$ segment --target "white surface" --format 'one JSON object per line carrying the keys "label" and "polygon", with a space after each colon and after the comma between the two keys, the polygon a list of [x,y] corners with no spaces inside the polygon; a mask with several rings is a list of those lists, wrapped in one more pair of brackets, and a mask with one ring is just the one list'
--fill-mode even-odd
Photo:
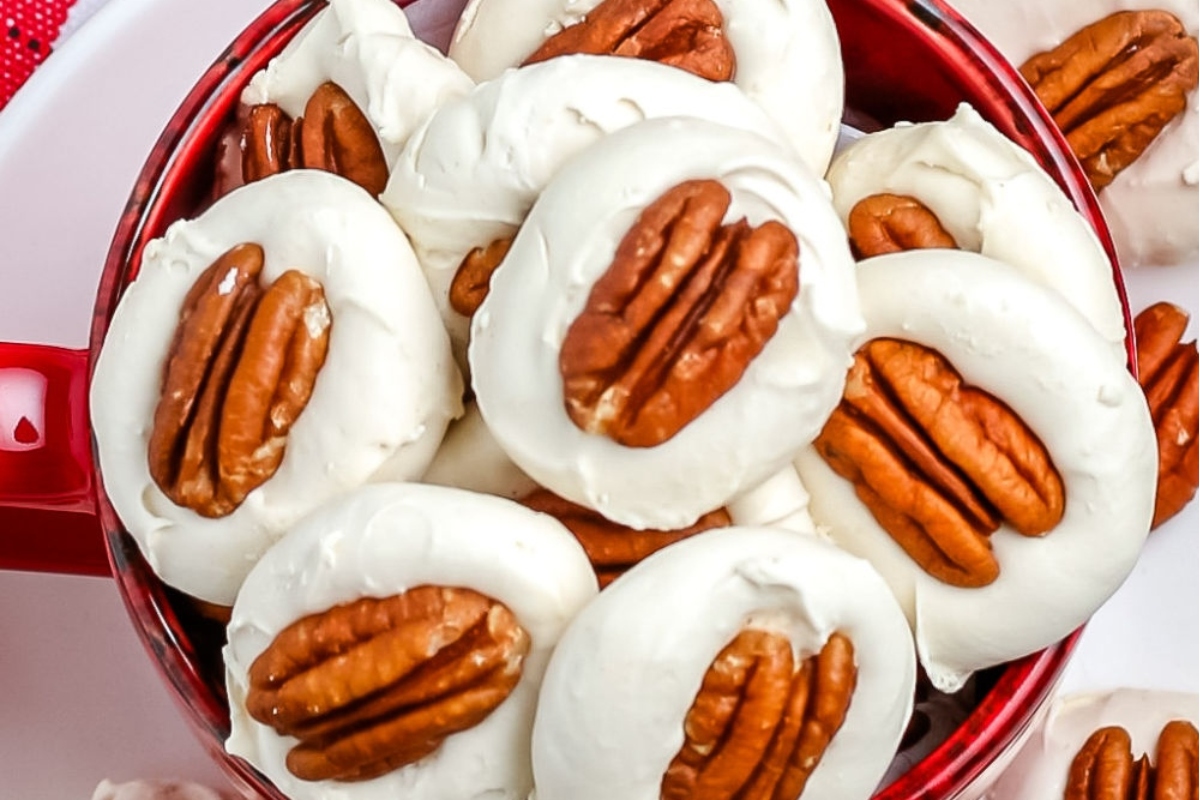
{"label": "white surface", "polygon": [[[1120,687],[1152,688],[1197,692],[1200,679],[1200,504],[1195,499],[1179,514],[1152,532],[1133,574],[1090,622],[1060,685],[1060,694]],[[1200,272],[1195,262],[1171,267],[1149,267],[1126,271],[1125,279],[1130,306],[1136,312],[1160,300],[1168,300],[1188,310],[1192,317],[1184,340],[1191,341],[1197,337],[1197,317],[1200,312]]]}
{"label": "white surface", "polygon": [[[110,238],[141,164],[164,125],[197,77],[267,4],[267,0],[112,0],[45,62],[0,115],[0,341],[30,341],[85,347],[94,296]],[[182,778],[228,789],[228,785],[189,729],[139,642],[111,580],[0,572],[0,739],[0,797],[28,800],[87,800],[101,779]],[[163,35],[185,29],[188,36]]]}
{"label": "white surface", "polygon": [[215,763],[211,762],[179,713],[137,637],[111,580],[0,571],[0,690],[0,797],[27,800],[87,800],[104,777],[122,782],[138,778],[187,779],[226,789],[230,788]]}
{"label": "white surface", "polygon": [[[266,0],[113,0],[44,64],[0,116],[0,340],[36,341],[78,347],[85,346],[94,293],[108,242],[142,160],[164,124],[193,81],[240,29],[267,4]],[[180,777],[220,785],[222,779],[176,711],[127,620],[114,586],[106,580],[0,572],[0,797],[29,800],[87,798],[101,778]],[[1063,691],[1128,685],[1196,691],[1200,676],[1197,503],[1152,535],[1134,575],[1092,621],[1063,682]],[[1128,277],[1132,307],[1137,310],[1158,299],[1170,299],[1197,314],[1197,265],[1133,272]],[[163,35],[183,29],[188,36]]]}

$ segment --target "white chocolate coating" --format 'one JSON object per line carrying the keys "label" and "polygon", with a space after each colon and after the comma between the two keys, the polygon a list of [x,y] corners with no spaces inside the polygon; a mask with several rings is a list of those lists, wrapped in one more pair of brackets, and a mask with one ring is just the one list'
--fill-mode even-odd
{"label": "white chocolate coating", "polygon": [[354,101],[376,129],[388,165],[392,164],[410,135],[440,104],[468,93],[474,84],[457,65],[431,46],[415,38],[403,11],[390,0],[330,0],[329,6],[316,15],[270,64],[253,77],[241,96],[244,104],[276,103],[292,118],[301,117],[308,99],[320,85],[330,80],[338,84]]}
{"label": "white chocolate coating", "polygon": [[498,445],[486,425],[476,403],[472,402],[466,405],[463,415],[451,424],[427,471],[421,478],[421,482],[435,485],[459,488],[514,499],[524,497],[538,488],[536,483],[517,467]]}
{"label": "white chocolate coating", "polygon": [[474,248],[515,234],[540,192],[566,162],[609,133],[646,119],[670,116],[691,116],[744,128],[781,142],[785,139],[770,118],[733,85],[707,81],[681,70],[649,61],[593,56],[568,56],[508,72],[440,108],[413,136],[394,167],[387,187],[380,199],[408,234],[437,301],[459,360],[464,364],[470,321],[449,306],[449,287],[464,257]]}
{"label": "white chocolate coating", "polygon": [[836,475],[813,448],[806,448],[795,461],[811,497],[811,514],[839,545],[872,561],[890,584],[914,627],[919,655],[935,687],[948,693],[957,689],[973,671],[1017,658],[1055,642],[1079,626],[1111,595],[1131,571],[1149,528],[1157,475],[1157,443],[1142,390],[1091,327],[1057,295],[984,256],[953,250],[918,250],[871,258],[859,264],[859,285],[868,329],[862,341],[888,336],[916,342],[943,354],[969,385],[979,387],[1007,405],[1043,443],[1064,484],[1065,508],[1060,524],[1042,537],[1026,538],[1004,524],[989,538],[1001,570],[998,578],[985,588],[956,588],[930,577],[894,542],[855,495],[853,484]]}
{"label": "white chocolate coating", "polygon": [[[1139,158],[1098,194],[1123,266],[1169,265],[1196,260],[1200,230],[1200,98],[1195,88],[1188,96],[1186,111],[1167,126]],[[1200,8],[1194,0],[1009,0],[1000,4],[991,0],[949,0],[951,4],[981,30],[1016,67],[1034,55],[1052,49],[1080,29],[1117,11],[1160,9],[1174,14],[1192,37],[1197,36]]]}
{"label": "white chocolate coating", "polygon": [[[469,354],[477,401],[490,430],[505,451],[534,480],[559,495],[601,512],[608,518],[636,528],[681,529],[780,470],[804,443],[811,441],[838,400],[850,360],[848,342],[862,330],[848,245],[821,183],[775,144],[750,133],[689,118],[644,121],[611,135],[565,166],[547,187],[524,223],[502,268],[493,277],[490,294],[473,319]],[[717,178],[733,195],[726,222],[746,217],[753,226],[775,218],[789,227],[799,239],[799,292],[777,330],[734,387],[670,439],[655,447],[627,448],[604,436],[585,433],[565,413],[558,359],[565,332],[582,311],[595,281],[610,268],[618,244],[644,209],[673,186],[697,178]]]}
{"label": "white chocolate coating", "polygon": [[851,639],[859,675],[845,721],[808,782],[804,796],[829,800],[866,800],[891,761],[911,711],[915,681],[915,660],[906,624],[885,584],[868,564],[817,538],[779,529],[734,527],[705,532],[657,552],[614,582],[578,615],[562,638],[546,672],[533,733],[533,758],[538,800],[658,800],[663,773],[684,742],[683,721],[715,656],[747,626],[787,635],[799,660],[816,654],[835,631]]}
{"label": "white chocolate coating", "polygon": [[1032,736],[987,796],[991,800],[1062,800],[1071,762],[1093,732],[1102,727],[1120,725],[1130,734],[1132,754],[1135,760],[1146,753],[1156,765],[1155,753],[1157,740],[1163,726],[1173,720],[1185,720],[1200,726],[1200,701],[1196,694],[1120,687],[1110,692],[1077,694],[1056,699],[1043,726]]}
{"label": "white chocolate coating", "polygon": [[[571,534],[553,518],[499,498],[453,489],[415,484],[367,486],[332,503],[305,519],[264,556],[248,578],[234,606],[224,653],[233,727],[226,749],[258,766],[292,800],[391,800],[402,796],[431,800],[524,800],[532,787],[529,740],[538,689],[547,660],[566,625],[597,592],[597,583],[586,556]],[[300,618],[365,597],[387,597],[424,585],[471,588],[506,605],[530,636],[531,648],[523,663],[521,678],[506,700],[477,726],[448,737],[434,753],[411,765],[364,782],[301,781],[286,771],[286,752],[297,742],[251,719],[244,709],[249,667],[281,630]]]}
{"label": "white chocolate coating", "polygon": [[[837,32],[829,11],[823,0],[715,0],[724,20],[724,33],[735,54],[736,66],[732,82],[779,124],[806,165],[819,175],[824,173],[832,154],[842,112],[844,77]],[[551,35],[581,19],[602,0],[469,0],[449,47],[450,56],[478,82],[494,78],[507,68],[519,65]]]}
{"label": "white chocolate coating", "polygon": [[733,525],[745,527],[781,527],[801,533],[817,535],[817,529],[808,511],[809,496],[793,465],[789,464],[757,486],[728,503],[726,508]]}
{"label": "white chocolate coating", "polygon": [[[91,390],[92,424],[107,495],[153,569],[165,583],[209,602],[230,606],[245,574],[265,549],[299,518],[329,498],[372,479],[413,479],[425,471],[450,419],[461,412],[461,380],[452,361],[448,340],[408,243],[386,211],[359,187],[330,173],[298,169],[244,186],[222,198],[196,219],[177,222],[145,249],[141,272],[122,298],[99,358]],[[185,295],[203,271],[231,247],[244,241],[261,244],[266,258],[260,279],[266,286],[289,268],[301,270],[322,284],[332,320],[327,354],[309,401],[291,429],[280,468],[229,515],[211,520],[168,499],[150,477],[147,451],[164,368]]]}
{"label": "white chocolate coating", "polygon": [[1081,312],[1112,345],[1114,353],[1124,362],[1125,322],[1113,279],[1112,267],[1092,229],[1063,192],[1026,151],[1009,140],[968,105],[963,103],[949,121],[900,126],[865,136],[838,153],[827,174],[838,213],[845,225],[852,207],[870,194],[889,193],[912,196],[930,208],[960,247],[1008,263],[1032,279],[1057,291]]}

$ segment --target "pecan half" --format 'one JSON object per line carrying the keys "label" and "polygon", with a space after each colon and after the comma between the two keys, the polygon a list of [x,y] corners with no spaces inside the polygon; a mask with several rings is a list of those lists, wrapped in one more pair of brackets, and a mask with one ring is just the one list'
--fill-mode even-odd
{"label": "pecan half", "polygon": [[299,134],[300,129],[282,109],[274,104],[261,104],[250,107],[241,139],[243,182],[249,183],[299,166],[301,162]]}
{"label": "pecan half", "polygon": [[1153,800],[1195,800],[1200,792],[1200,769],[1198,763],[1200,744],[1197,728],[1189,722],[1182,720],[1174,720],[1165,725],[1157,741],[1153,781],[1154,785]]}
{"label": "pecan half", "polygon": [[293,122],[284,111],[274,104],[257,105],[250,109],[242,139],[244,181],[249,182],[290,169],[303,168],[319,169],[335,173],[357,184],[373,195],[379,195],[387,185],[388,169],[381,145],[371,123],[348,95],[336,83],[326,82],[319,87],[308,100],[303,117]]}
{"label": "pecan half", "polygon": [[1134,776],[1134,760],[1130,751],[1131,743],[1129,735],[1122,727],[1110,726],[1098,730],[1092,734],[1073,760],[1069,770],[1064,800],[1127,800]]}
{"label": "pecan half", "polygon": [[799,796],[845,718],[855,688],[857,676],[852,642],[842,634],[834,633],[819,653],[795,666],[790,640],[779,634],[749,629],[741,631],[715,658],[684,721],[684,745],[665,771],[661,792],[661,800],[732,800],[736,798],[765,798],[769,800],[792,800]]}
{"label": "pecan half", "polygon": [[1175,720],[1163,727],[1157,743],[1156,765],[1152,766],[1146,754],[1135,760],[1131,751],[1131,741],[1128,732],[1119,726],[1110,726],[1099,729],[1090,736],[1071,763],[1063,800],[1194,800],[1197,796],[1197,729],[1187,721]]}
{"label": "pecan half", "polygon": [[523,64],[530,64],[569,54],[617,55],[656,61],[680,68],[712,81],[731,80],[735,70],[735,54],[723,31],[723,16],[713,0],[605,0],[587,14],[581,22],[566,28],[547,39]]}
{"label": "pecan half", "polygon": [[545,489],[538,489],[519,501],[528,508],[552,515],[569,529],[583,547],[597,575],[602,589],[635,564],[651,554],[669,545],[709,529],[730,526],[732,522],[727,512],[722,508],[705,514],[690,527],[673,530],[638,530],[609,520],[599,513],[560,497]]}
{"label": "pecan half", "polygon": [[814,445],[835,472],[854,483],[856,493],[879,523],[926,572],[944,582],[965,588],[987,585],[1000,574],[988,537],[1003,519],[1025,536],[1040,536],[1053,528],[1062,517],[1065,503],[1063,484],[1041,442],[1009,408],[984,391],[967,385],[943,356],[921,345],[890,339],[875,339],[859,350],[849,373],[844,396]]}
{"label": "pecan half", "polygon": [[500,265],[510,249],[513,238],[498,238],[486,246],[473,248],[463,260],[455,274],[450,287],[448,297],[450,305],[457,313],[471,318],[485,300],[489,290],[491,276]]}
{"label": "pecan half", "polygon": [[1161,301],[1145,309],[1135,318],[1135,335],[1139,381],[1147,399],[1157,436],[1159,459],[1156,501],[1152,526],[1156,527],[1182,510],[1195,495],[1200,479],[1200,460],[1197,449],[1200,436],[1200,389],[1198,385],[1198,354],[1195,342],[1181,343],[1189,318],[1184,309]]}
{"label": "pecan half", "polygon": [[149,442],[148,455],[151,476],[170,500],[209,518],[231,514],[248,493],[271,477],[281,463],[289,430],[308,401],[328,347],[330,320],[321,285],[300,271],[287,271],[264,292],[257,281],[263,265],[263,249],[255,244],[240,244],[224,254],[200,276],[186,297],[168,357]]}
{"label": "pecan half", "polygon": [[523,660],[530,647],[530,637],[504,605],[469,589],[422,586],[388,598],[365,598],[301,619],[279,633],[250,667],[246,705],[249,715],[280,733],[300,740],[287,757],[288,770],[303,780],[365,780],[388,772],[432,754],[448,736],[477,725],[505,700],[520,679]]}
{"label": "pecan half", "polygon": [[716,180],[696,180],[674,187],[645,209],[620,243],[611,266],[594,285],[583,310],[570,326],[561,347],[559,364],[567,413],[582,431],[608,436],[626,447],[651,447],[667,441],[735,385],[772,336],[799,290],[798,243],[792,231],[774,220],[753,229],[745,219],[729,225],[721,224],[731,199],[728,191]]}
{"label": "pecan half", "polygon": [[1053,50],[1033,56],[1019,69],[1054,118],[1097,190],[1109,184],[1120,171],[1136,160],[1172,119],[1185,110],[1187,94],[1198,85],[1197,39],[1188,35],[1179,20],[1166,11],[1120,11],[1083,28]]}
{"label": "pecan half", "polygon": [[862,260],[877,255],[915,249],[934,248],[958,249],[956,241],[944,228],[935,214],[917,199],[910,196],[883,193],[868,196],[858,201],[849,212],[847,224],[851,248],[856,259]]}

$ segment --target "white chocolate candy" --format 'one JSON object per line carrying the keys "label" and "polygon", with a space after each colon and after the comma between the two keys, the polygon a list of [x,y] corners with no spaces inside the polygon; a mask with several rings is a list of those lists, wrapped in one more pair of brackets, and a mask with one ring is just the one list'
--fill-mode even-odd
{"label": "white chocolate candy", "polygon": [[[1195,88],[1188,94],[1186,111],[1171,121],[1135,162],[1117,175],[1112,183],[1100,191],[1099,198],[1123,266],[1169,265],[1196,260],[1200,225],[1200,98]],[[1001,3],[990,0],[949,0],[953,5],[981,30],[1016,67],[1038,53],[1053,49],[1082,28],[1120,10],[1165,10],[1177,16],[1190,36],[1197,37],[1200,9],[1194,0],[1011,0]]]}
{"label": "white chocolate candy", "polygon": [[317,14],[270,64],[253,77],[240,98],[245,105],[275,103],[292,118],[302,117],[307,101],[318,87],[329,80],[339,84],[373,125],[390,166],[413,131],[438,107],[450,99],[466,94],[475,85],[454,63],[431,46],[415,38],[403,11],[390,0],[330,0],[329,6]]}
{"label": "white chocolate candy", "polygon": [[451,424],[431,464],[421,479],[423,483],[464,489],[514,499],[524,497],[538,488],[536,483],[518,468],[498,445],[486,425],[475,402],[467,403],[463,416]]}
{"label": "white chocolate candy", "polygon": [[410,237],[462,363],[465,359],[470,320],[449,307],[449,287],[461,263],[473,248],[486,246],[495,239],[513,237],[540,192],[566,162],[609,133],[646,119],[670,116],[690,116],[730,124],[782,142],[784,138],[770,118],[733,85],[708,81],[681,70],[652,62],[630,59],[580,55],[559,58],[510,72],[443,106],[415,133],[394,166],[387,188],[380,198]]}
{"label": "white chocolate candy", "polygon": [[1092,229],[1057,185],[1026,152],[985,121],[969,106],[963,103],[949,121],[902,125],[863,137],[837,154],[827,175],[837,211],[846,225],[851,209],[865,197],[882,192],[910,196],[929,207],[960,247],[1008,263],[1034,280],[1057,291],[1089,319],[1103,337],[1111,342],[1114,354],[1124,362],[1124,319],[1110,263]]}
{"label": "white chocolate candy", "polygon": [[683,721],[714,658],[746,627],[787,635],[798,661],[818,653],[833,633],[839,632],[852,641],[858,678],[845,720],[810,778],[803,796],[833,800],[867,799],[891,761],[911,711],[915,681],[915,660],[906,623],[883,581],[868,564],[815,537],[778,529],[737,527],[705,532],[673,545],[647,558],[608,587],[577,616],[561,639],[545,675],[533,734],[533,758],[538,800],[658,800],[664,771],[684,743]]}
{"label": "white chocolate candy", "polygon": [[808,512],[809,496],[792,464],[788,464],[775,474],[729,503],[727,509],[733,525],[747,527],[767,526],[784,528],[807,534],[817,534],[817,529]]}
{"label": "white chocolate candy", "polygon": [[[823,174],[832,155],[842,111],[844,78],[837,33],[830,13],[823,0],[715,0],[724,20],[723,31],[737,59],[732,82],[779,124],[806,165],[817,174]],[[551,34],[578,22],[602,0],[469,0],[449,48],[450,56],[478,81],[491,79],[528,58]]]}
{"label": "white chocolate candy", "polygon": [[[146,247],[140,273],[121,300],[99,358],[91,390],[92,423],[107,494],[153,570],[166,583],[209,602],[230,606],[245,574],[265,549],[300,517],[329,498],[372,479],[411,479],[420,476],[429,464],[450,419],[461,412],[461,380],[452,361],[448,340],[410,247],[389,214],[361,188],[330,173],[297,169],[242,187],[222,198],[196,219],[177,222]],[[169,500],[150,477],[147,451],[164,370],[184,298],[200,275],[227,250],[246,241],[260,244],[266,256],[260,280],[265,287],[290,268],[302,271],[322,284],[331,319],[328,351],[308,402],[290,430],[280,468],[227,517],[206,518]]]}
{"label": "white chocolate candy", "polygon": [[[234,606],[224,653],[232,724],[227,750],[252,762],[293,800],[390,800],[401,796],[431,800],[524,800],[532,787],[529,740],[538,689],[547,660],[566,625],[597,592],[597,583],[586,556],[571,534],[553,518],[499,498],[453,489],[413,484],[368,485],[322,508],[298,525],[265,555],[249,576]],[[251,719],[245,709],[249,667],[281,630],[302,617],[366,597],[389,597],[423,585],[469,588],[506,605],[530,636],[531,648],[523,662],[521,678],[507,698],[478,725],[447,737],[435,752],[417,762],[366,782],[300,781],[285,768],[285,757],[297,741]]]}
{"label": "white chocolate candy", "polygon": [[927,575],[898,545],[857,498],[853,484],[835,474],[813,448],[806,448],[795,461],[811,497],[812,518],[841,546],[872,561],[892,587],[915,630],[918,653],[935,687],[948,693],[957,689],[973,671],[1020,657],[1055,642],[1083,623],[1121,584],[1134,565],[1149,528],[1157,477],[1157,444],[1144,396],[1130,374],[1112,358],[1109,346],[1058,295],[985,256],[954,250],[915,250],[868,259],[858,265],[863,312],[868,326],[863,342],[885,336],[911,341],[939,351],[965,380],[1006,404],[1040,440],[1063,481],[1066,507],[1058,526],[1040,537],[1024,537],[1004,524],[989,538],[1001,571],[995,582],[981,588],[956,588]]}
{"label": "white chocolate candy", "polygon": [[1070,695],[1055,700],[1043,725],[1028,741],[988,794],[989,800],[1062,800],[1071,762],[1093,732],[1103,727],[1120,725],[1130,734],[1132,755],[1135,760],[1148,753],[1153,764],[1157,765],[1155,754],[1158,737],[1163,727],[1172,720],[1184,720],[1200,726],[1200,699],[1193,693],[1127,688],[1106,692]]}
{"label": "white chocolate candy", "polygon": [[[814,437],[839,398],[850,358],[849,341],[862,330],[848,245],[821,183],[776,145],[754,134],[693,119],[650,120],[614,133],[565,166],[544,191],[520,231],[502,268],[494,274],[488,297],[474,317],[469,353],[477,402],[497,442],[530,477],[553,492],[635,528],[679,529],[766,479],[787,464],[797,449]],[[799,244],[799,292],[776,332],[733,387],[673,437],[655,447],[627,448],[605,436],[585,433],[566,415],[558,358],[567,329],[582,311],[595,281],[610,268],[617,246],[646,207],[679,183],[698,178],[718,179],[733,195],[726,223],[746,217],[752,226],[778,219],[796,234]]]}

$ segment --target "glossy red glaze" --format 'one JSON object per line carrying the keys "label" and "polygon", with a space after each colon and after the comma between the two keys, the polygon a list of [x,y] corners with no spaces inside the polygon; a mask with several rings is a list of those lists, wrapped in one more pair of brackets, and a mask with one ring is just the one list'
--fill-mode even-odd
{"label": "glossy red glaze", "polygon": [[[960,101],[970,101],[992,124],[1028,149],[1093,223],[1113,263],[1114,279],[1124,302],[1123,285],[1095,197],[1056,128],[1017,73],[964,21],[934,0],[828,0],[841,36],[846,69],[848,106],[885,126],[901,119],[916,121],[947,118]],[[86,428],[83,354],[68,352],[59,359],[67,370],[54,380],[63,381],[70,402],[54,406],[53,418],[71,420],[70,436],[46,452],[70,457],[45,473],[70,489],[61,495],[30,477],[34,492],[67,498],[85,510],[94,502],[103,527],[113,573],[139,634],[202,742],[238,784],[267,798],[283,799],[255,769],[223,752],[229,725],[220,660],[221,626],[202,618],[184,596],[166,587],[153,575],[107,501],[94,483],[86,452],[77,452]],[[191,215],[207,202],[218,139],[236,107],[241,88],[321,6],[316,0],[281,0],[253,23],[202,77],[171,120],[150,155],[116,231],[99,290],[91,334],[91,353],[97,353],[123,289],[136,276],[144,246],[176,219]],[[959,730],[931,755],[876,796],[881,800],[954,797],[1031,723],[1034,713],[1051,692],[1077,639],[1076,634],[1046,650],[980,675],[987,693]],[[24,479],[0,460],[0,507],[16,496],[8,487]],[[7,366],[5,350],[0,349],[0,370]]]}

